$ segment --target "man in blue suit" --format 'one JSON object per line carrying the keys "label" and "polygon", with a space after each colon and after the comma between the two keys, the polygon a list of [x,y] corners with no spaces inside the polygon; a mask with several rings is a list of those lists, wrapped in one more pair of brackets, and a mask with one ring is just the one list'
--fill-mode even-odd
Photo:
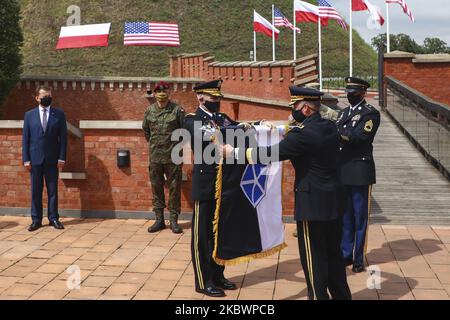
{"label": "man in blue suit", "polygon": [[63,169],[66,159],[67,137],[67,126],[64,112],[51,106],[52,102],[52,94],[50,88],[41,86],[36,91],[36,101],[39,103],[38,107],[26,112],[24,122],[22,152],[24,165],[30,173],[31,177],[32,195],[32,202],[31,209],[32,223],[28,229],[31,232],[36,230],[42,227],[43,209],[42,203],[43,183],[45,177],[48,199],[48,213],[49,225],[57,229],[65,229],[61,222],[59,222],[58,207],[58,195],[57,191],[59,170]]}

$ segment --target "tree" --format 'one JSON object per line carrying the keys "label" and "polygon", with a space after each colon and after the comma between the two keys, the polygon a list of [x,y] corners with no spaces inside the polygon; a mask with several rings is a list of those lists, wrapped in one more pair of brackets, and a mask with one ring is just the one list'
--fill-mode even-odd
{"label": "tree", "polygon": [[[391,51],[402,51],[414,53],[422,53],[423,50],[421,46],[416,43],[410,36],[405,34],[400,34],[396,35],[390,34],[390,41]],[[372,46],[379,49],[380,44],[384,44],[385,52],[387,48],[387,37],[385,32],[384,34],[380,34],[372,39]]]}
{"label": "tree", "polygon": [[23,35],[19,24],[20,20],[20,6],[17,0],[10,0],[6,1],[2,1],[0,8],[0,107],[10,91],[15,85],[20,78],[22,59],[20,52],[20,48],[23,42]]}
{"label": "tree", "polygon": [[426,38],[424,41],[423,48],[423,52],[429,54],[443,53],[447,53],[448,52],[447,43],[444,41],[438,38]]}

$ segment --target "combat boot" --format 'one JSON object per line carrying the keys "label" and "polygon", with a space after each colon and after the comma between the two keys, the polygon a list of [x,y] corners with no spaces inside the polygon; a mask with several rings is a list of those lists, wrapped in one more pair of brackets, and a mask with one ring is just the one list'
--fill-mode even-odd
{"label": "combat boot", "polygon": [[155,212],[156,218],[155,222],[152,226],[148,228],[148,232],[150,233],[154,233],[159,231],[165,229],[166,225],[165,226],[164,215],[162,212]]}
{"label": "combat boot", "polygon": [[178,216],[176,215],[171,215],[170,222],[170,227],[173,233],[175,234],[179,234],[183,232],[182,228],[178,225]]}

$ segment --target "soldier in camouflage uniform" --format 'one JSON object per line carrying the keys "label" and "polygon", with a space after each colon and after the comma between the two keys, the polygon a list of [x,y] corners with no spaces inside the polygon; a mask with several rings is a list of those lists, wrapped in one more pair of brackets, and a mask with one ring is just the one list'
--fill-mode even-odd
{"label": "soldier in camouflage uniform", "polygon": [[171,154],[173,147],[179,142],[171,142],[172,131],[182,128],[184,123],[184,110],[169,99],[169,85],[164,82],[158,83],[153,92],[153,97],[156,98],[156,103],[150,105],[146,111],[142,125],[146,139],[149,143],[149,175],[152,188],[153,198],[153,208],[156,218],[155,223],[147,230],[151,233],[157,232],[165,228],[164,213],[165,203],[164,184],[166,178],[169,191],[169,197],[168,206],[170,213],[170,227],[173,233],[181,233],[182,229],[178,224],[178,219],[181,207],[181,197],[182,165],[178,165],[174,164],[171,158]]}

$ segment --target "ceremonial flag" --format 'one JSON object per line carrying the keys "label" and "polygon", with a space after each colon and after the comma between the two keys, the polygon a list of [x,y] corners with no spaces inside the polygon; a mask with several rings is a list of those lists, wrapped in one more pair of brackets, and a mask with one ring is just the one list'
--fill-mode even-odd
{"label": "ceremonial flag", "polygon": [[254,32],[258,32],[266,35],[267,36],[272,38],[274,36],[277,40],[279,35],[280,31],[271,24],[270,22],[260,15],[255,11],[254,12]]}
{"label": "ceremonial flag", "polygon": [[343,29],[347,30],[347,26],[344,20],[335,8],[330,5],[326,0],[318,0],[319,14],[320,18],[323,19],[331,19],[336,20],[340,24]]}
{"label": "ceremonial flag", "polygon": [[124,39],[124,46],[163,46],[180,47],[180,42],[179,29],[178,24],[173,23],[155,22],[125,22]]}
{"label": "ceremonial flag", "polygon": [[408,16],[412,22],[415,22],[415,19],[411,11],[407,5],[405,0],[386,0],[387,5],[388,4],[395,3],[399,4],[402,8],[405,14],[408,15]]}
{"label": "ceremonial flag", "polygon": [[299,33],[301,32],[300,28],[294,26],[284,15],[279,8],[275,7],[274,8],[274,26],[277,27],[287,27],[291,29],[292,30],[294,30]]}
{"label": "ceremonial flag", "polygon": [[352,11],[369,11],[369,12],[374,20],[378,22],[381,26],[383,25],[385,21],[379,10],[372,4],[367,0],[352,0]]}
{"label": "ceremonial flag", "polygon": [[[294,0],[294,4],[295,18],[297,23],[305,22],[309,22],[316,23],[319,21],[319,9],[318,7],[307,2],[298,0]],[[321,24],[323,25],[327,25],[327,19],[322,19]]]}
{"label": "ceremonial flag", "polygon": [[80,48],[91,47],[104,46],[104,47],[108,46],[108,41],[111,23],[106,23],[102,24],[97,24],[74,26],[62,27],[60,33],[56,48],[57,49]]}
{"label": "ceremonial flag", "polygon": [[[269,165],[221,164],[218,169],[216,187],[216,210],[213,224],[214,238],[213,260],[220,265],[231,265],[274,254],[286,247],[284,240],[284,228],[282,218],[282,162],[276,162]],[[279,142],[281,135],[276,131],[272,131],[265,127],[256,125],[255,138],[259,146],[273,145]]]}

